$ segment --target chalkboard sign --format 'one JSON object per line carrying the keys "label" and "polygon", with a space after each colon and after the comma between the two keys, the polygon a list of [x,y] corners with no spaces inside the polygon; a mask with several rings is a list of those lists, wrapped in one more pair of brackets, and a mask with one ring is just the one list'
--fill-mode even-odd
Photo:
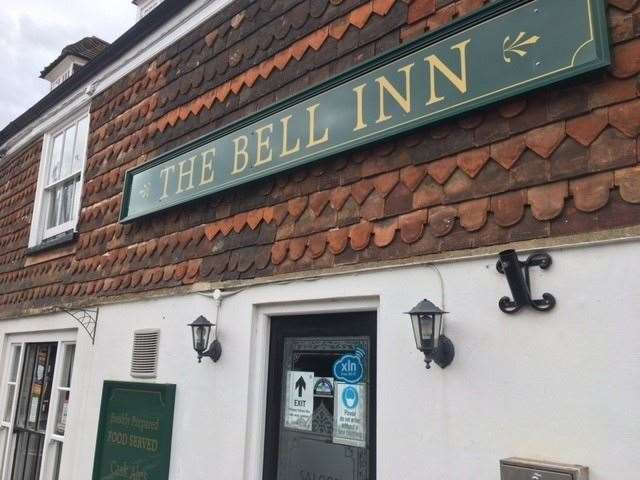
{"label": "chalkboard sign", "polygon": [[92,480],[168,480],[170,460],[175,394],[175,385],[104,381]]}

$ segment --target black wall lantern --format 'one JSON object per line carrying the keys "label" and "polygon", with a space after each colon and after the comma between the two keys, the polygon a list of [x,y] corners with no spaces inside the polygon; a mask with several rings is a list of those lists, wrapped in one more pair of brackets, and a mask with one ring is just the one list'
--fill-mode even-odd
{"label": "black wall lantern", "polygon": [[[198,355],[198,361],[200,364],[203,357],[207,357],[211,358],[213,362],[217,362],[221,356],[222,350],[220,342],[218,341],[215,329],[216,325],[208,321],[205,317],[201,315],[192,323],[188,325],[192,328],[193,346]],[[213,340],[209,346],[209,344],[212,328],[214,332]]]}
{"label": "black wall lantern", "polygon": [[549,293],[544,293],[541,299],[531,299],[531,288],[529,270],[532,267],[539,267],[544,270],[550,267],[552,263],[551,257],[546,253],[539,253],[529,256],[526,261],[520,261],[515,250],[507,250],[499,253],[499,259],[496,266],[498,271],[506,276],[510,288],[513,296],[513,300],[506,296],[502,297],[499,301],[499,308],[504,312],[509,314],[517,312],[524,306],[529,306],[539,311],[548,311],[554,308],[556,301],[554,296]]}
{"label": "black wall lantern", "polygon": [[455,351],[453,343],[444,334],[444,320],[443,316],[446,312],[442,310],[431,302],[425,299],[418,303],[411,311],[407,312],[410,315],[417,349],[424,353],[425,358],[426,368],[429,369],[432,360],[442,368],[446,368],[453,360],[455,355]]}

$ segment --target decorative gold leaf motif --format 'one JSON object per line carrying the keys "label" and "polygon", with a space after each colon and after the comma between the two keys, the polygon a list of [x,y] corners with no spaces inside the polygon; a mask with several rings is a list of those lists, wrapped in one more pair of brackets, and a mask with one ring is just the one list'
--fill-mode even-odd
{"label": "decorative gold leaf motif", "polygon": [[144,184],[142,189],[139,192],[140,196],[145,199],[147,199],[148,198],[150,194],[150,190],[151,186],[149,182],[148,182]]}
{"label": "decorative gold leaf motif", "polygon": [[524,48],[535,44],[539,41],[541,37],[537,35],[530,36],[529,38],[525,38],[528,34],[525,32],[520,32],[516,38],[512,42],[510,36],[506,37],[503,42],[503,58],[506,63],[511,63],[513,54],[516,54],[522,57],[526,56],[528,52]]}

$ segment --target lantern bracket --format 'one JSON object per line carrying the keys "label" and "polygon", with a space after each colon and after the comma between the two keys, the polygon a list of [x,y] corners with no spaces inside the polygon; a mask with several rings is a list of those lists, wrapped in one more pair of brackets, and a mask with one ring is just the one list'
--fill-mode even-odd
{"label": "lantern bracket", "polygon": [[435,362],[440,368],[444,369],[451,364],[455,356],[455,348],[451,340],[443,334],[440,334],[438,348],[434,350],[430,357],[425,354],[425,360],[426,368],[430,370],[431,364],[430,366],[431,361]]}
{"label": "lantern bracket", "polygon": [[90,337],[93,345],[95,343],[95,339],[97,326],[98,314],[99,310],[98,307],[93,308],[75,309],[70,309],[61,307],[60,310],[70,316],[80,324]]}
{"label": "lantern bracket", "polygon": [[544,293],[541,299],[531,299],[531,282],[529,270],[533,267],[538,267],[543,270],[548,269],[552,264],[552,259],[550,255],[546,253],[536,253],[531,255],[524,261],[520,261],[515,250],[508,250],[500,253],[500,258],[497,263],[496,267],[498,272],[506,276],[513,296],[513,300],[507,296],[502,297],[498,303],[500,310],[508,314],[512,314],[518,311],[524,306],[530,306],[534,309],[541,312],[549,311],[555,307],[556,303],[555,297],[549,293]]}
{"label": "lantern bracket", "polygon": [[203,357],[209,357],[214,363],[218,361],[221,357],[222,351],[221,343],[215,338],[211,343],[207,350],[202,353],[198,355],[198,361],[200,364]]}

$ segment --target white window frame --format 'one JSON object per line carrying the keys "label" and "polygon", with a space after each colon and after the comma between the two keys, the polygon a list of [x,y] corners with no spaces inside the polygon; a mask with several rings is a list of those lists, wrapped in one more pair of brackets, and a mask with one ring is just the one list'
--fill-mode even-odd
{"label": "white window frame", "polygon": [[[53,379],[47,423],[44,439],[44,446],[42,455],[39,480],[54,480],[55,468],[55,452],[54,447],[63,448],[66,435],[57,435],[56,430],[56,424],[60,400],[63,392],[71,392],[77,377],[77,345],[75,331],[62,331],[57,333],[47,334],[28,334],[10,335],[6,338],[5,347],[2,355],[3,363],[0,396],[0,442],[0,479],[5,480],[11,479],[15,449],[14,425],[27,343],[57,343],[56,361]],[[9,377],[13,358],[12,354],[15,348],[20,348],[20,353],[9,421],[5,421],[4,410],[10,390],[9,385],[13,384]],[[70,344],[76,346],[71,384],[67,387],[62,385],[62,376],[67,348]],[[70,412],[75,395],[70,395],[68,410]]]}
{"label": "white window frame", "polygon": [[29,247],[33,248],[41,244],[45,241],[62,233],[76,231],[79,217],[80,205],[84,183],[84,178],[88,147],[88,139],[90,132],[90,127],[87,130],[87,137],[84,143],[84,150],[81,156],[80,177],[77,189],[74,194],[72,210],[72,217],[69,221],[51,228],[46,228],[49,203],[45,192],[57,185],[61,185],[78,174],[77,172],[62,178],[50,185],[46,184],[53,145],[55,137],[60,134],[64,135],[64,131],[73,124],[78,124],[83,118],[88,118],[90,126],[89,108],[88,104],[74,114],[70,116],[46,133],[43,140],[36,193],[29,240]]}

